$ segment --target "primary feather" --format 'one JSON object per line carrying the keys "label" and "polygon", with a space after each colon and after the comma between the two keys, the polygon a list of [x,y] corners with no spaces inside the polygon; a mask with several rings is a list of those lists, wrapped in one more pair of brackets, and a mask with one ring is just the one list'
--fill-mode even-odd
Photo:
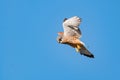
{"label": "primary feather", "polygon": [[79,27],[81,20],[79,17],[75,16],[67,19],[65,18],[63,23],[64,35],[65,36],[75,36],[79,38],[80,38],[81,34],[81,32],[79,28]]}

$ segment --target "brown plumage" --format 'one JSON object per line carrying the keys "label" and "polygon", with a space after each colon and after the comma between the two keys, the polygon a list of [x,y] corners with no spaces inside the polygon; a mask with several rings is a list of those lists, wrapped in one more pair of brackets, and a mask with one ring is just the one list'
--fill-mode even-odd
{"label": "brown plumage", "polygon": [[84,43],[78,39],[81,37],[81,32],[78,26],[79,26],[79,25],[81,21],[79,17],[75,16],[73,17],[68,19],[66,18],[64,19],[63,26],[64,32],[59,32],[58,34],[57,41],[62,44],[66,44],[76,49],[76,51],[83,55],[88,56],[86,57],[94,58],[94,55],[89,52],[84,45]]}

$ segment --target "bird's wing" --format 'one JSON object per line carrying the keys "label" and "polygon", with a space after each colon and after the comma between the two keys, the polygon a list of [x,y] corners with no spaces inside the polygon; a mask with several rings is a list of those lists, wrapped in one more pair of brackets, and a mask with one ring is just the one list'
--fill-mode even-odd
{"label": "bird's wing", "polygon": [[78,26],[80,25],[81,19],[79,17],[76,16],[72,17],[67,19],[67,18],[64,19],[63,26],[64,32],[64,36],[75,36],[79,38],[80,38],[81,34],[81,32]]}
{"label": "bird's wing", "polygon": [[83,44],[80,49],[80,52],[81,54],[91,58],[94,58],[94,56],[90,51],[89,52]]}

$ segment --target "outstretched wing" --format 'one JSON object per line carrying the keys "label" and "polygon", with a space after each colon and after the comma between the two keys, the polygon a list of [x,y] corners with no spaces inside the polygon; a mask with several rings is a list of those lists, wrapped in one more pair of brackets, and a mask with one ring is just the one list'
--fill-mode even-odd
{"label": "outstretched wing", "polygon": [[72,17],[67,19],[67,18],[64,19],[63,26],[64,32],[64,36],[75,36],[79,38],[80,38],[81,34],[81,32],[78,26],[79,26],[79,25],[81,21],[81,19],[79,17],[76,16]]}
{"label": "outstretched wing", "polygon": [[94,55],[89,51],[88,51],[84,45],[82,45],[80,51],[81,54],[91,58],[94,58]]}

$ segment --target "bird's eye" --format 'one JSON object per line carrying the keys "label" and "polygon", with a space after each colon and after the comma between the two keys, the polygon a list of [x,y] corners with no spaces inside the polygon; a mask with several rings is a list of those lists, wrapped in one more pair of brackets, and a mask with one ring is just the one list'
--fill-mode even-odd
{"label": "bird's eye", "polygon": [[60,44],[62,40],[62,39],[59,35],[58,37],[57,40]]}
{"label": "bird's eye", "polygon": [[59,38],[59,42],[63,41],[62,40],[62,38]]}

